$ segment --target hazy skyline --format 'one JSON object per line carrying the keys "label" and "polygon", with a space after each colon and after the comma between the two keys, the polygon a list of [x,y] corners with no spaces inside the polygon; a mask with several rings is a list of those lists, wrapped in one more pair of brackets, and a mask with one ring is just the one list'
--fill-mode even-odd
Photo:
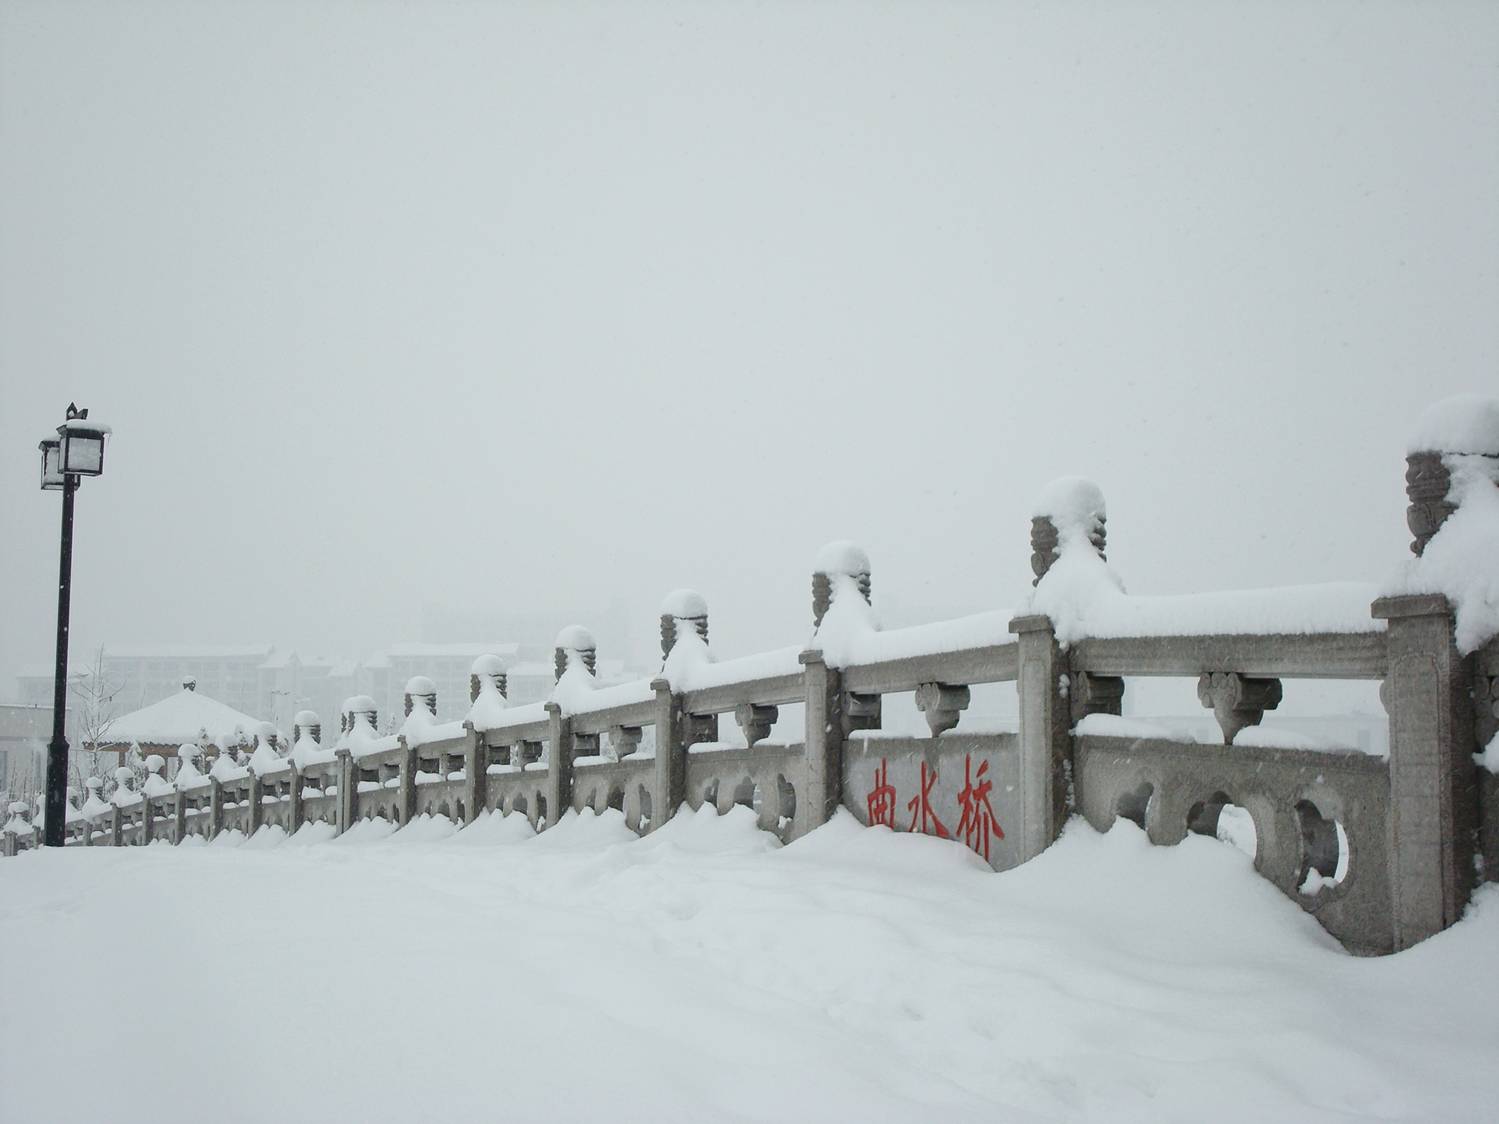
{"label": "hazy skyline", "polygon": [[1499,9],[1491,5],[702,6],[58,4],[0,6],[0,589],[0,700],[20,667],[52,658],[59,499],[37,491],[37,445],[72,399],[115,428],[104,476],[79,492],[73,611],[75,660],[96,644],[262,641],[351,656],[420,634],[424,614],[553,613],[558,627],[617,605],[630,635],[599,634],[607,655],[649,656],[662,594],[686,584],[708,598],[715,649],[726,655],[797,642],[809,633],[811,559],[827,539],[854,538],[871,553],[875,604],[891,624],[1014,604],[1029,585],[1029,505],[1050,478],[1075,472],[1097,479],[1109,500],[1109,556],[1134,592],[1166,592],[1382,577],[1405,556],[1403,434],[1420,408],[1448,394],[1492,389],[1499,369]]}

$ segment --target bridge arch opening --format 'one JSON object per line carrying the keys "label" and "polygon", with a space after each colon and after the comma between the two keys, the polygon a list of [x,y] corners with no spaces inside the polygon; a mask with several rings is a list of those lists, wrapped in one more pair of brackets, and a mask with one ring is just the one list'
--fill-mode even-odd
{"label": "bridge arch opening", "polygon": [[778,815],[779,813],[778,826],[782,832],[788,831],[795,818],[797,800],[796,789],[784,774],[778,774],[776,780],[777,791],[779,800]]}
{"label": "bridge arch opening", "polygon": [[1231,797],[1220,789],[1205,800],[1193,804],[1188,813],[1188,827],[1193,833],[1207,835],[1233,845],[1253,859],[1257,858],[1258,836],[1252,816],[1247,809],[1235,803]]}
{"label": "bridge arch opening", "polygon": [[635,830],[644,835],[649,829],[652,823],[652,800],[649,788],[643,784],[638,787],[638,799],[639,813]]}
{"label": "bridge arch opening", "polygon": [[1301,845],[1301,865],[1297,877],[1298,889],[1302,894],[1313,895],[1340,885],[1348,875],[1351,859],[1347,833],[1340,821],[1324,815],[1319,807],[1311,800],[1303,799],[1296,806]]}
{"label": "bridge arch opening", "polygon": [[1119,796],[1115,806],[1115,817],[1131,821],[1143,830],[1146,829],[1147,819],[1150,803],[1154,796],[1154,785],[1146,781]]}
{"label": "bridge arch opening", "polygon": [[745,776],[736,785],[733,794],[733,804],[750,808],[758,813],[763,802],[763,796],[759,787],[750,776]]}

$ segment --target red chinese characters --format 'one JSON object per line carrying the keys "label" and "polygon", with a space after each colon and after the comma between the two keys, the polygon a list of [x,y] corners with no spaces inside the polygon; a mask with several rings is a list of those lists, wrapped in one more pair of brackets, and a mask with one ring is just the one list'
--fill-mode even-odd
{"label": "red chinese characters", "polygon": [[938,777],[937,770],[923,761],[921,765],[919,794],[907,803],[907,810],[912,812],[912,820],[908,830],[925,834],[934,834],[928,829],[929,824],[935,827],[935,834],[941,838],[950,838],[950,834],[932,809],[930,797]]}
{"label": "red chinese characters", "polygon": [[957,797],[962,810],[957,832],[967,846],[989,861],[991,837],[1004,838],[1004,834],[997,820],[989,798],[994,783],[986,777],[989,766],[988,760],[981,762],[976,775],[979,784],[974,784],[975,775],[971,771],[971,754],[965,757],[965,785]]}
{"label": "red chinese characters", "polygon": [[[975,771],[971,754],[965,756],[965,782],[957,798],[960,814],[955,835],[987,861],[991,858],[991,841],[1006,838],[989,798],[994,786],[989,774],[990,762],[982,759]],[[904,805],[912,817],[906,830],[946,838],[955,836],[942,821],[933,803],[933,795],[938,779],[938,769],[924,761],[920,764],[919,791]],[[888,760],[882,757],[874,775],[874,785],[866,797],[867,823],[895,828],[895,812],[899,799],[896,786],[890,781]]]}
{"label": "red chinese characters", "polygon": [[882,824],[894,830],[895,826],[895,810],[898,797],[896,788],[888,782],[888,763],[883,757],[875,774],[875,786],[867,796],[867,821],[869,825]]}

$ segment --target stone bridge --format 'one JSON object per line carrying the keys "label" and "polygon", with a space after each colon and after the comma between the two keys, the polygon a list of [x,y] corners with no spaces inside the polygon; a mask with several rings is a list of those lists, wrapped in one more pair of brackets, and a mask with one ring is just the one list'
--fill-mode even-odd
{"label": "stone bridge", "polygon": [[[543,831],[569,810],[620,810],[629,828],[644,835],[684,806],[752,807],[762,828],[790,842],[821,825],[841,806],[866,823],[951,837],[1003,871],[1039,855],[1073,813],[1105,831],[1120,817],[1135,821],[1157,845],[1218,830],[1228,809],[1253,825],[1255,867],[1352,951],[1376,954],[1408,947],[1458,920],[1476,879],[1499,872],[1499,787],[1477,754],[1495,738],[1499,700],[1499,641],[1475,643],[1448,595],[1342,586],[1176,598],[1128,598],[1106,562],[1103,497],[1084,481],[1057,483],[1036,508],[1031,541],[1035,587],[1016,611],[885,632],[873,626],[869,560],[849,543],[825,548],[812,573],[812,643],[730,660],[710,657],[707,605],[689,590],[670,595],[661,612],[663,667],[654,679],[604,688],[593,681],[594,641],[582,627],[566,628],[556,642],[556,687],[548,703],[507,706],[504,666],[493,656],[474,663],[467,719],[442,725],[430,680],[411,680],[400,734],[380,736],[373,699],[347,700],[337,737],[323,737],[315,714],[299,713],[289,756],[265,737],[247,762],[222,755],[209,768],[191,745],[173,783],[156,758],[140,793],[126,778],[107,804],[98,795],[70,813],[69,846],[124,846],[278,828],[341,833],[370,818],[404,824],[425,813],[467,824],[485,812],[522,816]],[[1389,720],[1389,757],[1271,737],[1258,724],[1293,679],[1377,680]],[[1407,458],[1415,567],[1461,510],[1452,476],[1468,467],[1499,481],[1499,434],[1487,448],[1419,448]],[[1223,731],[1222,744],[1204,744],[1120,716],[1127,681],[1148,676],[1190,677]],[[1019,714],[1012,730],[964,722],[974,686],[1013,683]],[[909,692],[928,727],[927,736],[904,736],[881,729],[885,698]],[[7,855],[36,843],[25,805],[15,805],[3,836]]]}

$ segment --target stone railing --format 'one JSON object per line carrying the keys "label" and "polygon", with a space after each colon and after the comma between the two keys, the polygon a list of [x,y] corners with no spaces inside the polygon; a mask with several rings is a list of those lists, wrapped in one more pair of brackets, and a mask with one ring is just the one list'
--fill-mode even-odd
{"label": "stone railing", "polygon": [[[870,620],[870,564],[858,548],[836,543],[820,556],[814,575],[812,643],[730,661],[710,658],[703,599],[681,590],[662,606],[663,668],[655,679],[600,689],[593,681],[594,641],[576,626],[557,638],[557,687],[548,703],[506,707],[503,674],[493,656],[475,663],[469,719],[442,726],[428,679],[410,682],[402,734],[377,736],[373,700],[350,699],[330,749],[318,742],[315,715],[298,715],[297,749],[271,767],[224,770],[153,795],[131,793],[69,819],[69,846],[121,845],[320,825],[331,835],[376,818],[399,826],[428,813],[466,824],[486,813],[518,814],[543,831],[571,810],[619,810],[632,831],[648,833],[684,806],[752,807],[762,828],[789,842],[818,827],[842,806],[865,823],[952,837],[1004,871],[1047,849],[1074,811],[1102,830],[1127,817],[1159,845],[1221,831],[1230,808],[1252,832],[1256,868],[1352,950],[1376,954],[1406,947],[1455,922],[1480,871],[1499,872],[1499,783],[1474,757],[1499,731],[1499,641],[1463,654],[1454,640],[1459,622],[1446,596],[1421,593],[1379,597],[1348,587],[1174,599],[1130,599],[1108,584],[1101,495],[1076,482],[1039,507],[1031,536],[1037,585],[1018,613],[992,613],[905,630],[878,631]],[[1259,724],[1291,679],[1378,680],[1391,728],[1388,758],[1322,745],[1312,749]],[[1188,677],[1223,731],[1223,744],[1205,744],[1120,716],[1129,678]],[[1019,717],[1011,730],[964,724],[973,687],[1013,683]],[[881,728],[886,698],[909,693],[929,733],[907,736]],[[1427,500],[1411,524],[1425,550],[1442,531]],[[22,808],[6,826],[8,854],[35,840]],[[1098,597],[1081,628],[1071,610],[1086,597]],[[731,743],[722,737],[726,715],[740,733]]]}

